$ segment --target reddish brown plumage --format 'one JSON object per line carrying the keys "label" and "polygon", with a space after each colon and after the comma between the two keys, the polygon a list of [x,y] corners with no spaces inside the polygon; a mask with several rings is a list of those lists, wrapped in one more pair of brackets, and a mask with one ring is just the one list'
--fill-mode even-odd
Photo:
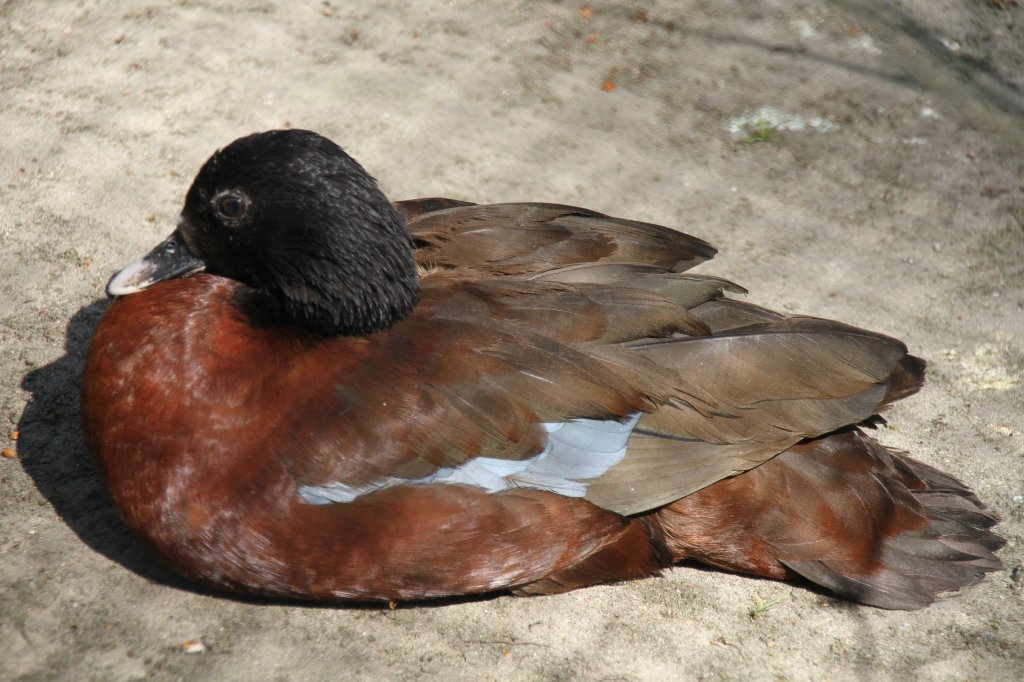
{"label": "reddish brown plumage", "polygon": [[[419,265],[431,268],[419,283],[419,303],[408,316],[379,333],[334,336],[308,331],[266,315],[253,288],[209,273],[164,282],[113,302],[95,334],[83,376],[82,413],[88,448],[124,520],[174,569],[195,581],[230,590],[307,599],[416,599],[499,590],[528,594],[553,593],[597,583],[645,577],[684,559],[773,578],[804,576],[844,596],[888,608],[917,608],[998,568],[994,519],[962,483],[879,445],[855,427],[922,385],[924,365],[896,339],[825,320],[787,316],[724,298],[721,292],[741,290],[726,281],[679,273],[715,254],[709,244],[665,228],[547,204],[480,206],[439,198],[397,204],[408,219]],[[621,457],[601,450],[601,442],[636,423]],[[594,419],[565,444],[554,447],[556,430]],[[477,480],[454,477],[474,466],[491,466]]]}
{"label": "reddish brown plumage", "polygon": [[[378,491],[348,505],[314,506],[300,502],[295,490],[304,478],[322,474],[328,463],[322,448],[336,443],[391,473],[417,467],[392,461],[411,452],[431,462],[450,454],[427,444],[416,428],[423,421],[445,418],[411,404],[418,421],[338,420],[349,409],[360,415],[404,397],[392,387],[405,368],[384,361],[397,346],[374,343],[378,337],[320,340],[294,329],[287,331],[249,326],[230,304],[237,284],[204,275],[159,285],[154,297],[136,296],[117,300],[94,338],[84,381],[83,408],[88,444],[126,522],[179,572],[207,584],[268,594],[313,598],[406,599],[485,591],[540,579],[581,559],[623,533],[629,522],[584,501],[532,490],[493,495],[464,486],[409,486]],[[422,368],[428,355],[441,366],[457,367],[463,357],[435,351],[439,337],[416,333],[379,338],[400,344]],[[345,405],[317,405],[341,376],[358,395]],[[536,429],[522,427],[518,447],[526,452],[538,449]],[[477,453],[487,438],[480,432],[459,442],[458,447]],[[259,366],[239,366],[242,358],[260,358]],[[167,371],[179,367],[192,368],[183,377]],[[361,382],[359,368],[377,369]],[[154,317],[174,324],[152,325]],[[512,420],[515,412],[494,417]]]}

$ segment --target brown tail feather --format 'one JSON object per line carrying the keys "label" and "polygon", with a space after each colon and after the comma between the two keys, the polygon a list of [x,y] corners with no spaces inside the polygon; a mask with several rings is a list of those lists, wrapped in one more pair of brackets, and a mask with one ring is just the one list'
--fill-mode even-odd
{"label": "brown tail feather", "polygon": [[[676,560],[694,559],[717,567],[779,579],[802,576],[846,598],[884,608],[915,609],[929,605],[940,592],[955,590],[979,582],[985,573],[1002,567],[992,552],[1005,542],[989,530],[997,520],[962,483],[944,473],[886,449],[855,428],[799,444],[750,472],[716,483],[657,512],[654,520],[664,532],[668,548]],[[920,375],[916,363],[909,367],[908,376]]]}

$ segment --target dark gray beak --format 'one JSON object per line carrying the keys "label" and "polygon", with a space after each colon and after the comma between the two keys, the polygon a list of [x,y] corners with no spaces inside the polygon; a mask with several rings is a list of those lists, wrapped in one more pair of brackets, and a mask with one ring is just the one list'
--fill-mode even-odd
{"label": "dark gray beak", "polygon": [[152,285],[164,280],[185,276],[203,270],[206,264],[191,253],[183,241],[180,230],[176,229],[169,237],[142,258],[132,263],[113,276],[107,284],[106,292],[110,296],[123,296],[141,291]]}

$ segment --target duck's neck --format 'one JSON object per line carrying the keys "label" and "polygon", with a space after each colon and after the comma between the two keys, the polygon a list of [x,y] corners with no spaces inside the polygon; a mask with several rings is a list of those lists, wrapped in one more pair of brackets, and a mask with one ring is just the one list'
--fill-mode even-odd
{"label": "duck's neck", "polygon": [[[287,324],[327,336],[350,335],[364,335],[386,329],[408,316],[419,301],[419,278],[410,254],[408,269],[401,267],[384,268],[380,262],[371,276],[346,276],[336,271],[321,272],[315,280],[305,278],[293,280],[285,279],[271,286],[256,290],[245,287],[239,293],[239,305],[259,324],[276,325]],[[404,264],[388,261],[392,266]]]}

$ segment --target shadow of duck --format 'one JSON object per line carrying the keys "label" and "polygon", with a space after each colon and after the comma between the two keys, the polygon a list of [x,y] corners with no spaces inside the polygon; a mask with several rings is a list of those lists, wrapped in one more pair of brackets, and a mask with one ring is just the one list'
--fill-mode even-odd
{"label": "shadow of duck", "polygon": [[28,372],[20,386],[32,395],[19,420],[18,459],[40,493],[53,507],[58,516],[90,548],[150,581],[194,591],[194,586],[179,578],[152,558],[122,523],[95,474],[95,470],[85,451],[80,425],[80,393],[81,377],[89,342],[103,314],[110,305],[105,298],[82,307],[71,319],[66,330],[64,355],[50,363]]}

